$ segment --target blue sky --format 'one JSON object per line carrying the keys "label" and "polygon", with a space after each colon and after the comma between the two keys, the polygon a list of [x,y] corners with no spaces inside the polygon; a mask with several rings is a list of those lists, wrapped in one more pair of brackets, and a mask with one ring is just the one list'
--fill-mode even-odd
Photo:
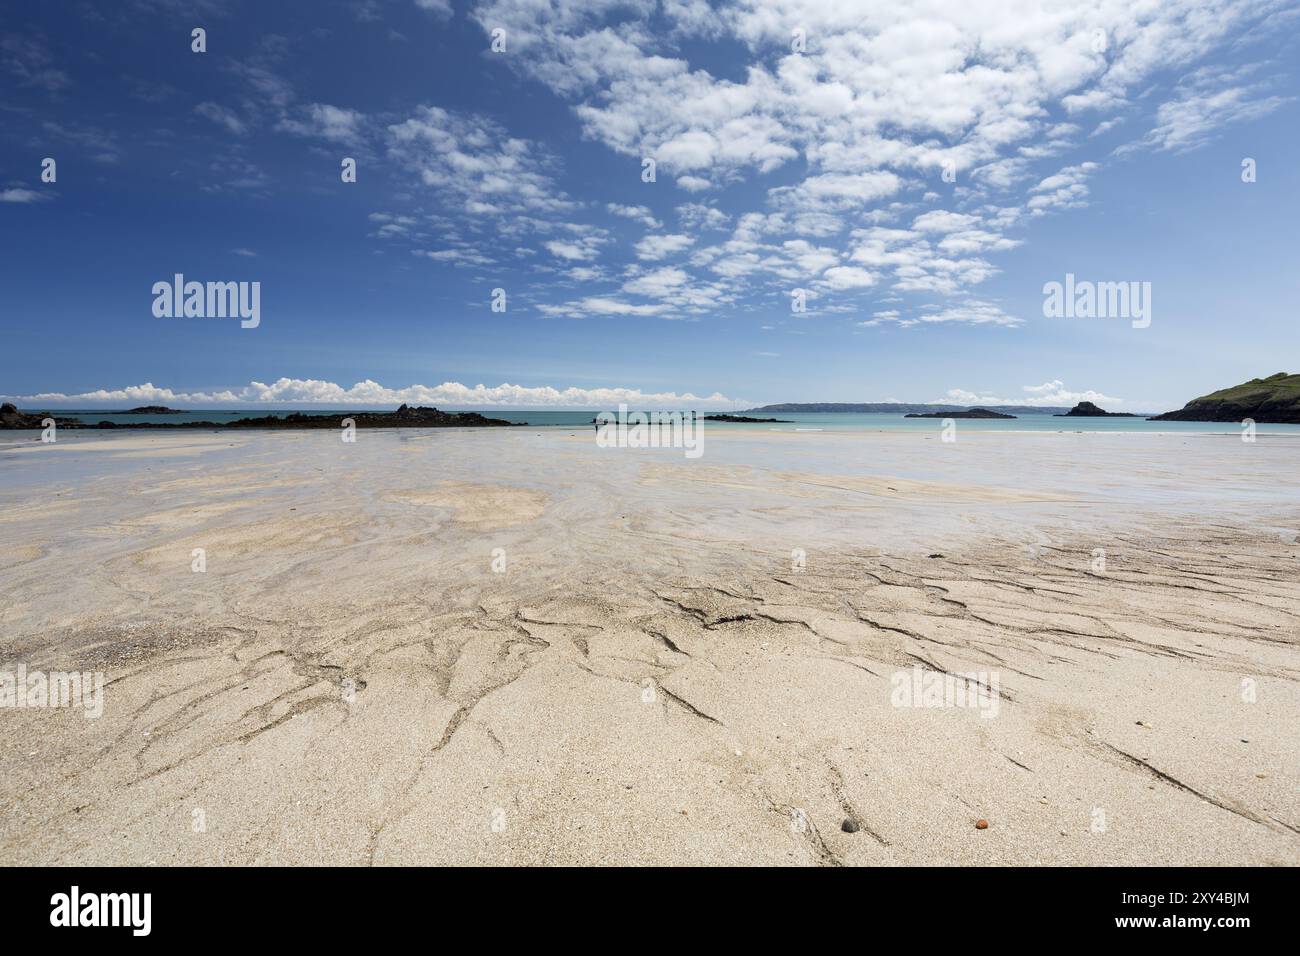
{"label": "blue sky", "polygon": [[[1300,365],[1296,223],[1300,192],[1299,17],[1294,3],[1135,3],[936,3],[769,0],[749,3],[370,0],[54,3],[0,13],[0,329],[0,392],[29,404],[380,404],[608,406],[888,400],[1070,404],[1085,397],[1117,409],[1164,411],[1206,391]],[[1125,318],[1044,318],[1043,285],[1069,273],[1084,281],[1152,283],[1151,326],[1137,329]],[[153,316],[151,286],[178,273],[191,280],[260,282],[262,322]],[[357,183],[340,181],[342,158],[357,159]],[[207,52],[191,52],[192,28],[206,29]],[[43,158],[56,159],[57,181],[41,182]],[[1241,181],[1244,158],[1256,161],[1256,182]],[[505,313],[489,308],[495,288],[506,291]],[[805,290],[807,311],[790,311],[795,289]],[[643,158],[655,159],[655,182],[642,181]],[[490,50],[492,30],[505,30],[505,51]]]}

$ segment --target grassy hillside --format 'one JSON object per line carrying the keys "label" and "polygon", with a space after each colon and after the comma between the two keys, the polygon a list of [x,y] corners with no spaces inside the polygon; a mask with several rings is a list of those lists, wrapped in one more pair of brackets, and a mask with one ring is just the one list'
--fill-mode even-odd
{"label": "grassy hillside", "polygon": [[1300,374],[1291,374],[1280,372],[1266,378],[1256,378],[1246,383],[1217,391],[1198,399],[1193,402],[1224,401],[1241,401],[1258,402],[1274,397],[1284,397],[1288,395],[1293,399],[1300,398]]}
{"label": "grassy hillside", "polygon": [[1258,422],[1300,423],[1300,375],[1280,372],[1266,378],[1256,378],[1242,384],[1219,390],[1191,401],[1181,410],[1158,416],[1151,420],[1237,421],[1250,418]]}

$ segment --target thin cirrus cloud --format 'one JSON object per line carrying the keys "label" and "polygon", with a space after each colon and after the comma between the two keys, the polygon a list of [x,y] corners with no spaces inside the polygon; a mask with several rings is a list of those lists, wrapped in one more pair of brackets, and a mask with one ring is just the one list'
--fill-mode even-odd
{"label": "thin cirrus cloud", "polygon": [[1230,124],[1250,122],[1268,115],[1294,98],[1269,93],[1269,84],[1253,77],[1257,70],[1249,67],[1235,70],[1207,67],[1194,72],[1179,85],[1174,99],[1161,104],[1156,112],[1155,125],[1140,141],[1120,149],[1126,154],[1145,147],[1161,151],[1183,152],[1200,147],[1210,140],[1218,130]]}
{"label": "thin cirrus cloud", "polygon": [[251,130],[249,124],[240,116],[232,110],[214,102],[206,101],[195,106],[195,112],[211,121],[236,136],[246,136]]}
{"label": "thin cirrus cloud", "polygon": [[17,186],[0,190],[0,203],[28,204],[46,201],[52,197],[48,192],[34,190],[21,186]]}
{"label": "thin cirrus cloud", "polygon": [[50,94],[57,94],[71,86],[73,82],[66,72],[55,65],[54,57],[45,38],[41,36],[20,36],[16,34],[0,35],[0,64],[18,86],[35,88]]}
{"label": "thin cirrus cloud", "polygon": [[450,0],[414,0],[416,6],[421,9],[432,14],[436,17],[445,18],[452,16],[453,12]]}

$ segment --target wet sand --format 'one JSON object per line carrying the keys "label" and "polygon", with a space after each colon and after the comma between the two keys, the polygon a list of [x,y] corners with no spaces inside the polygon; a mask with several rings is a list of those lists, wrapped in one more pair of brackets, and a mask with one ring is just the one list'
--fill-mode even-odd
{"label": "wet sand", "polygon": [[[358,432],[355,445],[318,433],[68,435],[50,447],[8,434],[0,442],[0,669],[102,671],[103,716],[88,720],[77,708],[0,708],[0,863],[243,864],[1300,864],[1299,438],[1265,434],[1249,445],[1234,435],[967,432],[944,444],[935,434],[708,430],[701,459],[672,450],[599,449],[587,429]],[[912,675],[973,674],[997,686],[996,708],[899,706],[895,689]]]}

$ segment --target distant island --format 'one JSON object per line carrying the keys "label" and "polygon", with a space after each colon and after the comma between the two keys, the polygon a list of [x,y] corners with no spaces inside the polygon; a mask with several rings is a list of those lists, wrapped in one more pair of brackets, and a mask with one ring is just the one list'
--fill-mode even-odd
{"label": "distant island", "polygon": [[516,423],[486,417],[476,412],[445,412],[430,407],[401,405],[395,412],[351,412],[311,415],[295,412],[282,417],[273,415],[240,419],[220,423],[207,421],[165,422],[141,422],[124,425],[105,420],[94,423],[54,416],[47,412],[22,413],[11,403],[4,403],[0,408],[0,429],[41,429],[44,419],[53,418],[59,429],[167,429],[213,429],[220,430],[267,429],[290,430],[313,429],[339,429],[345,419],[351,419],[356,428],[400,428],[512,426]]}
{"label": "distant island", "polygon": [[788,421],[775,418],[759,418],[728,414],[703,415],[704,420],[735,423],[793,423]]}
{"label": "distant island", "polygon": [[1180,410],[1151,417],[1150,421],[1180,421],[1239,422],[1248,418],[1261,423],[1300,424],[1300,375],[1280,372],[1265,378],[1259,378],[1191,400]]}
{"label": "distant island", "polygon": [[1105,411],[1090,401],[1081,401],[1066,414],[1058,414],[1053,417],[1139,417],[1132,413],[1117,413]]}
{"label": "distant island", "polygon": [[106,413],[108,414],[123,415],[146,414],[185,414],[183,410],[174,409],[164,406],[158,406],[151,405],[147,406],[141,406],[123,411]]}
{"label": "distant island", "polygon": [[[746,413],[817,413],[900,414],[943,413],[943,417],[950,417],[952,413],[972,410],[972,406],[935,403],[893,403],[790,403],[772,404],[746,410]],[[1044,414],[1065,413],[1070,410],[1065,406],[992,405],[983,408],[1012,415],[1023,414]]]}
{"label": "distant island", "polygon": [[908,418],[942,418],[965,419],[1016,419],[1015,415],[1007,414],[984,408],[977,407],[965,410],[942,412],[910,413],[903,417]]}

